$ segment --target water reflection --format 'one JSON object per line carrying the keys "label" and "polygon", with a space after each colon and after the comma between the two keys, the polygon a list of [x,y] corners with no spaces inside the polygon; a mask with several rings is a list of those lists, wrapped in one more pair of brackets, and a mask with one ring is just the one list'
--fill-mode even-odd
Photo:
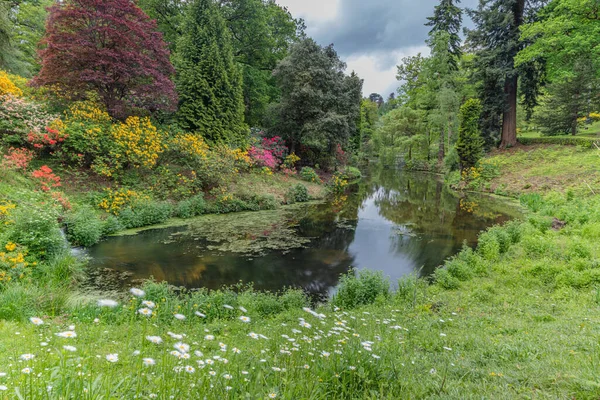
{"label": "water reflection", "polygon": [[134,236],[109,238],[91,249],[92,267],[130,272],[130,279],[142,279],[153,276],[156,280],[190,288],[199,287],[217,288],[239,282],[254,282],[255,288],[275,291],[285,287],[301,287],[315,295],[326,296],[337,284],[340,275],[351,267],[383,270],[393,281],[423,267],[421,274],[429,274],[446,258],[456,253],[464,242],[474,246],[479,231],[493,224],[501,223],[518,214],[517,209],[492,198],[480,196],[461,199],[443,185],[435,176],[422,174],[407,174],[389,170],[376,170],[352,189],[343,205],[334,202],[274,211],[203,217],[191,222],[189,226],[146,231]]}

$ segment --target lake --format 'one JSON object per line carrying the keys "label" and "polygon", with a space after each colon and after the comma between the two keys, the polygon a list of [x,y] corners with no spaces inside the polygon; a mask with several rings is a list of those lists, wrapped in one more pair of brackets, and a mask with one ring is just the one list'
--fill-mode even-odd
{"label": "lake", "polygon": [[388,169],[373,169],[345,194],[325,202],[286,206],[277,210],[204,216],[182,222],[176,226],[146,230],[134,235],[110,237],[89,249],[91,275],[97,286],[136,282],[150,277],[188,288],[220,288],[225,285],[253,282],[255,289],[276,291],[286,287],[300,287],[319,299],[327,297],[335,290],[341,274],[347,273],[351,268],[381,270],[393,283],[407,274],[429,275],[447,258],[457,253],[464,244],[475,246],[479,232],[495,224],[499,224],[521,215],[518,205],[499,198],[482,195],[461,196],[446,187],[439,176],[421,173],[409,173]]}

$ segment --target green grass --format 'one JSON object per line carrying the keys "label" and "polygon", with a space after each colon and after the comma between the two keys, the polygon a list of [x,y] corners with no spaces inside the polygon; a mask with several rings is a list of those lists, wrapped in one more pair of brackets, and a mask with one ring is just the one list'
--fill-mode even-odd
{"label": "green grass", "polygon": [[[512,399],[519,398],[599,398],[600,388],[597,373],[600,363],[599,341],[600,333],[600,197],[581,198],[556,194],[545,196],[524,196],[522,202],[533,210],[525,220],[494,228],[482,236],[477,251],[466,249],[437,272],[434,285],[410,277],[401,282],[397,291],[389,295],[382,280],[375,275],[361,276],[362,283],[354,282],[352,277],[345,278],[346,294],[360,290],[366,306],[338,309],[329,304],[315,310],[322,318],[302,309],[306,301],[298,292],[289,292],[280,297],[251,291],[197,292],[181,297],[163,285],[147,283],[145,297],[114,296],[121,304],[115,308],[100,308],[85,298],[71,301],[68,313],[52,318],[43,317],[45,324],[36,326],[29,322],[0,322],[0,372],[7,373],[0,381],[8,389],[0,394],[6,398],[79,398],[83,399],[156,398],[262,399],[272,395],[285,399],[474,398]],[[145,298],[158,303],[151,318],[136,312]],[[170,355],[179,341],[189,345],[188,357]],[[78,337],[67,339],[55,335],[68,329],[72,324]],[[144,338],[150,335],[161,336],[163,344],[155,345]],[[554,217],[567,224],[560,230],[551,229]],[[110,354],[118,354],[118,361],[112,364],[105,357]],[[152,358],[156,364],[144,367],[142,358]],[[21,360],[22,354],[35,354],[33,360]],[[184,335],[181,339],[171,338],[168,332]],[[239,319],[242,315],[252,319],[247,324]],[[185,315],[185,320],[175,319],[174,313]],[[193,366],[193,373],[178,369]],[[253,339],[251,332],[267,337]],[[34,313],[25,308],[23,318]],[[206,315],[205,319],[195,315],[196,310]],[[65,349],[65,345],[77,348],[72,352]],[[31,367],[30,375],[21,371]],[[375,296],[367,295],[371,287]]]}
{"label": "green grass", "polygon": [[489,160],[498,165],[500,173],[498,177],[492,179],[490,187],[492,191],[515,196],[524,193],[574,192],[579,195],[586,195],[594,193],[600,194],[600,150],[594,149],[588,149],[576,146],[544,145],[536,145],[532,146],[519,147],[491,154]]}

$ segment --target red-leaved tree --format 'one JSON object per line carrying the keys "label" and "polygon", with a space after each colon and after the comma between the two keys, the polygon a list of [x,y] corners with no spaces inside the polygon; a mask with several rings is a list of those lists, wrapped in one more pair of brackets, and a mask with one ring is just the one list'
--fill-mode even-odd
{"label": "red-leaved tree", "polygon": [[90,91],[96,92],[110,114],[118,118],[125,118],[132,107],[144,108],[152,112],[159,110],[173,110],[178,99],[171,78],[175,71],[169,60],[169,52],[161,33],[157,31],[156,22],[152,20],[131,0],[67,0],[50,7],[45,35],[40,52],[42,63],[40,73],[33,79],[33,85],[53,87],[72,97],[81,97]]}

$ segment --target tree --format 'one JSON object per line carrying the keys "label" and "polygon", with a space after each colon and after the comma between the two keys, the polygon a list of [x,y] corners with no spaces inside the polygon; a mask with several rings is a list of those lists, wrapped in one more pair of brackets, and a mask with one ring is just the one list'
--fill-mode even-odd
{"label": "tree", "polygon": [[[495,143],[499,126],[499,115],[502,115],[500,142],[500,147],[504,148],[516,145],[517,99],[520,70],[515,67],[514,59],[518,52],[524,47],[525,43],[520,41],[520,28],[528,18],[533,18],[543,1],[531,0],[480,0],[478,9],[467,11],[477,28],[468,32],[468,44],[476,53],[477,76],[482,83],[479,92],[484,114],[483,126],[486,143],[489,147]],[[535,95],[536,90],[529,90],[529,96]],[[528,104],[533,104],[534,100],[528,99]]]}
{"label": "tree", "polygon": [[306,153],[305,155],[324,166],[330,165],[337,146],[346,147],[350,138],[355,134],[360,118],[360,109],[362,82],[356,74],[348,76],[344,73],[346,66],[339,58],[332,46],[320,47],[313,39],[304,39],[293,45],[288,56],[279,63],[274,74],[282,94],[280,102],[271,106],[268,132],[272,135],[280,135],[286,140],[291,152]]}
{"label": "tree", "polygon": [[303,21],[294,19],[287,9],[270,0],[220,0],[221,11],[231,34],[235,61],[240,64],[243,76],[243,87],[246,122],[253,126],[261,126],[267,106],[278,99],[279,92],[272,76],[272,72],[279,61],[287,55],[290,45],[296,41],[303,33]]}
{"label": "tree", "polygon": [[46,33],[43,42],[45,46],[40,52],[43,67],[33,81],[34,85],[53,87],[72,97],[85,97],[89,91],[95,92],[111,115],[118,118],[124,118],[130,113],[132,107],[139,107],[153,112],[161,109],[173,110],[176,100],[176,94],[169,76],[175,72],[169,60],[169,53],[160,33],[156,31],[156,25],[142,10],[129,0],[75,0],[56,4],[49,9]]}
{"label": "tree", "polygon": [[426,139],[422,113],[418,111],[405,106],[403,106],[389,112],[381,118],[381,123],[374,135],[374,145],[382,160],[386,163],[394,163],[399,154],[405,153],[408,160],[412,160],[421,156],[425,147]]}
{"label": "tree", "polygon": [[376,104],[378,106],[376,107],[380,107],[384,104],[384,100],[382,96],[378,93],[371,93],[368,98],[371,102]]}
{"label": "tree", "polygon": [[479,127],[479,120],[482,109],[481,102],[477,99],[468,99],[461,107],[459,117],[460,123],[458,139],[456,145],[456,149],[459,156],[461,170],[469,169],[475,166],[483,154],[483,148],[484,144]]}
{"label": "tree", "polygon": [[[433,16],[428,18],[426,25],[431,27],[429,34],[430,39],[435,37],[438,33],[444,33],[448,35],[447,46],[448,53],[452,55],[449,61],[451,66],[454,70],[458,70],[458,62],[462,55],[460,32],[462,21],[462,10],[456,4],[460,3],[460,0],[440,0],[439,5],[435,6]],[[432,47],[432,42],[428,44]]]}
{"label": "tree", "polygon": [[177,74],[176,82],[180,100],[178,118],[181,126],[188,130],[198,132],[209,141],[241,144],[247,140],[248,129],[244,122],[244,107],[242,93],[242,78],[240,68],[234,60],[230,34],[216,4],[211,0],[194,0],[184,23],[184,34],[177,45],[177,52],[175,59]]}
{"label": "tree", "polygon": [[182,21],[188,1],[184,0],[138,0],[138,6],[153,19],[157,20],[157,26],[160,32],[162,32],[165,40],[168,44],[171,52],[175,52],[177,42],[182,34]]}

